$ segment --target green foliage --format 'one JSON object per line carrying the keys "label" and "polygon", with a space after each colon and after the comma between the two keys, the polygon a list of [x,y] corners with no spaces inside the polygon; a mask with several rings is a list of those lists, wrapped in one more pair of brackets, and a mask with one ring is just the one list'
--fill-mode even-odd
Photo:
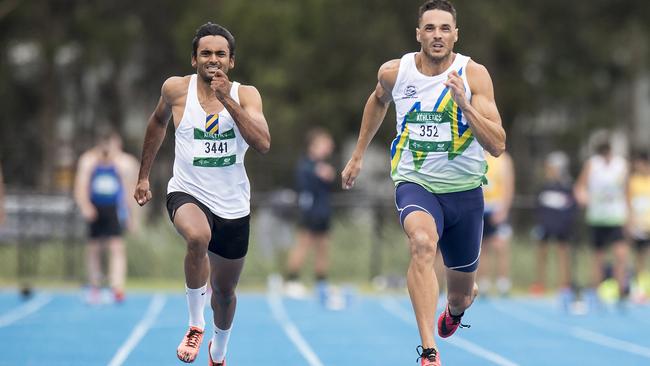
{"label": "green foliage", "polygon": [[[372,0],[360,2],[337,0],[306,0],[216,1],[206,0],[116,1],[41,0],[12,2],[0,16],[0,106],[4,117],[0,126],[0,152],[9,185],[46,189],[52,179],[58,142],[50,138],[61,130],[72,130],[72,147],[76,153],[88,147],[94,126],[105,120],[128,132],[126,149],[138,153],[142,134],[146,120],[156,101],[163,81],[169,76],[190,74],[190,43],[196,28],[209,20],[227,26],[237,38],[236,66],[230,77],[256,86],[262,95],[273,138],[272,153],[262,158],[252,154],[252,164],[269,164],[275,168],[263,180],[262,190],[290,183],[281,167],[299,153],[306,126],[321,125],[331,130],[338,142],[357,133],[364,104],[375,84],[378,67],[384,62],[420,48],[415,39],[416,13],[421,1]],[[611,115],[629,127],[632,116],[629,94],[633,80],[649,69],[649,23],[644,15],[650,13],[650,3],[641,0],[547,1],[502,0],[485,2],[456,0],[460,38],[456,49],[485,65],[491,71],[498,105],[514,151],[525,161],[527,155],[520,153],[529,146],[527,127],[515,123],[548,110],[567,110],[576,128],[566,132],[571,138],[559,139],[556,147],[576,152],[585,140],[585,130],[611,125]],[[35,63],[27,65],[14,64],[9,58],[13,46],[32,41],[41,51]],[[64,67],[55,61],[61,50],[72,45],[80,54]],[[387,143],[394,133],[389,116],[377,139]],[[72,127],[61,127],[61,119],[71,120]],[[26,163],[35,169],[21,169]],[[168,144],[164,154],[171,154]]]}

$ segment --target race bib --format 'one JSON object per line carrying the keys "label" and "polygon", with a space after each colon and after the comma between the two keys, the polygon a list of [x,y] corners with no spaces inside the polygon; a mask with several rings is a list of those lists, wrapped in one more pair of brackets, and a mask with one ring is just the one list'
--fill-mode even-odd
{"label": "race bib", "polygon": [[212,134],[197,128],[194,129],[193,152],[193,166],[204,167],[225,167],[235,164],[236,160],[236,136],[233,128],[221,134]]}
{"label": "race bib", "polygon": [[409,148],[412,151],[425,152],[444,152],[448,151],[451,145],[451,122],[444,112],[412,112],[407,115],[406,120],[409,130]]}
{"label": "race bib", "polygon": [[93,180],[91,184],[91,191],[99,195],[114,195],[118,192],[120,187],[120,183],[118,179],[115,175],[111,174],[98,174]]}

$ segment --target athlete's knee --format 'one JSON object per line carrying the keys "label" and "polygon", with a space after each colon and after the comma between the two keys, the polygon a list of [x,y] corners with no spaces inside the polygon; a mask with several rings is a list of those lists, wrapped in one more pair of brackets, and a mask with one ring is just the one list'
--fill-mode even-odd
{"label": "athlete's knee", "polygon": [[224,285],[222,284],[217,285],[213,284],[213,301],[217,301],[220,304],[225,305],[229,304],[236,299],[236,294],[235,290],[237,285],[231,284]]}
{"label": "athlete's knee", "polygon": [[471,294],[461,293],[454,293],[450,292],[448,295],[448,302],[450,307],[457,309],[459,308],[466,309],[471,305],[473,300]]}
{"label": "athlete's knee", "polygon": [[423,259],[427,261],[434,261],[436,253],[438,237],[435,233],[427,232],[426,230],[422,230],[418,229],[413,231],[409,236],[410,247],[411,251],[411,256],[414,258],[418,258]]}
{"label": "athlete's knee", "polygon": [[199,255],[203,255],[207,254],[208,245],[211,238],[210,232],[202,232],[197,230],[185,233],[184,237],[187,243],[187,247],[188,253]]}

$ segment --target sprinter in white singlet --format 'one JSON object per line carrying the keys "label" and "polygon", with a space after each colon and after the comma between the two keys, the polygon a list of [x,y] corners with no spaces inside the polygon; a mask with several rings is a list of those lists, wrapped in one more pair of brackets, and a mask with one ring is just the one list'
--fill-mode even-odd
{"label": "sprinter in white singlet", "polygon": [[629,172],[627,159],[613,154],[609,141],[599,145],[596,149],[596,154],[586,161],[575,185],[574,190],[577,202],[586,208],[586,221],[591,231],[593,248],[593,260],[591,266],[591,287],[587,289],[585,295],[588,305],[597,306],[599,300],[596,294],[596,289],[605,277],[605,256],[609,248],[613,248],[614,259],[613,274],[619,284],[619,294],[625,296],[629,289],[626,283],[626,275],[629,252],[629,245],[625,239],[624,228],[628,219],[627,187]]}
{"label": "sprinter in white singlet", "polygon": [[446,268],[448,304],[438,320],[438,334],[442,337],[451,336],[459,326],[464,311],[472,304],[477,290],[475,283],[482,234],[483,198],[481,188],[486,170],[483,148],[496,157],[505,150],[505,134],[494,98],[492,81],[485,67],[452,50],[458,38],[455,8],[447,0],[432,0],[420,6],[416,37],[421,46],[421,50],[387,62],[379,68],[378,82],[364,109],[358,142],[350,160],[342,173],[342,187],[349,190],[360,172],[364,153],[384,118],[391,101],[395,103],[397,121],[397,134],[391,146],[391,174],[396,186],[396,203],[401,223],[409,240],[411,258],[407,275],[407,283],[421,339],[418,349],[422,366],[440,366],[440,359],[433,332],[439,288],[433,267],[439,245]]}
{"label": "sprinter in white singlet", "polygon": [[235,65],[235,40],[229,31],[220,25],[208,23],[198,29],[192,43],[193,48],[191,63],[197,74],[181,77],[169,77],[162,86],[162,95],[148,123],[143,147],[141,167],[134,197],[141,206],[152,198],[149,181],[150,170],[158,150],[164,138],[168,120],[172,117],[175,128],[175,158],[172,177],[168,184],[167,207],[171,219],[176,229],[186,242],[187,250],[184,263],[189,317],[189,328],[177,350],[177,356],[182,362],[193,362],[196,358],[204,336],[205,323],[203,312],[206,300],[208,276],[212,289],[211,305],[213,312],[214,329],[209,346],[210,365],[225,365],[225,357],[236,305],[235,291],[243,266],[248,247],[250,212],[250,188],[244,165],[244,156],[249,146],[263,154],[270,149],[270,136],[267,123],[263,113],[261,96],[254,86],[241,85],[228,79],[227,74]]}

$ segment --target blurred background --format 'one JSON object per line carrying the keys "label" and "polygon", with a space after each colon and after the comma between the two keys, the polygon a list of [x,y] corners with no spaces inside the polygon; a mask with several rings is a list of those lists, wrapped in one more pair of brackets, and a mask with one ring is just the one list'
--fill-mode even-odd
{"label": "blurred background", "polygon": [[[192,37],[199,25],[211,20],[228,28],[237,39],[236,66],[228,77],[259,88],[272,135],[272,151],[263,156],[249,150],[246,163],[252,187],[253,220],[251,250],[241,285],[254,288],[264,285],[267,274],[283,271],[287,249],[294,242],[295,214],[294,169],[304,149],[305,134],[310,127],[321,126],[332,133],[336,146],[332,162],[340,174],[356,141],[364,104],[374,85],[380,64],[420,48],[415,38],[419,1],[369,0],[361,2],[338,0],[255,1],[171,0],[146,1],[0,0],[0,157],[6,189],[7,220],[0,230],[0,286],[79,286],[85,282],[83,258],[85,227],[71,196],[79,154],[93,146],[98,126],[109,123],[122,135],[126,152],[139,157],[147,121],[160,95],[160,86],[169,76],[193,74],[190,62]],[[513,159],[517,184],[511,217],[513,228],[512,278],[515,292],[526,291],[534,281],[535,245],[531,235],[534,220],[535,196],[543,181],[543,162],[549,152],[560,150],[569,155],[571,175],[575,178],[584,160],[593,152],[594,139],[603,134],[611,138],[614,151],[624,155],[637,148],[647,148],[650,135],[650,2],[639,0],[542,1],[506,0],[483,2],[456,0],[460,38],[455,49],[487,67],[493,79],[497,103],[508,135],[507,148]],[[368,153],[358,184],[351,192],[333,191],[332,279],[365,286],[380,278],[401,281],[408,263],[408,250],[393,206],[393,185],[389,178],[388,147],[394,135],[394,112],[391,108]],[[156,287],[182,288],[184,246],[165,215],[164,200],[173,162],[173,127],[172,123],[152,171],[153,202],[140,214],[140,229],[127,235],[129,288]],[[587,282],[587,234],[580,220],[574,242],[576,281],[581,286]]]}

